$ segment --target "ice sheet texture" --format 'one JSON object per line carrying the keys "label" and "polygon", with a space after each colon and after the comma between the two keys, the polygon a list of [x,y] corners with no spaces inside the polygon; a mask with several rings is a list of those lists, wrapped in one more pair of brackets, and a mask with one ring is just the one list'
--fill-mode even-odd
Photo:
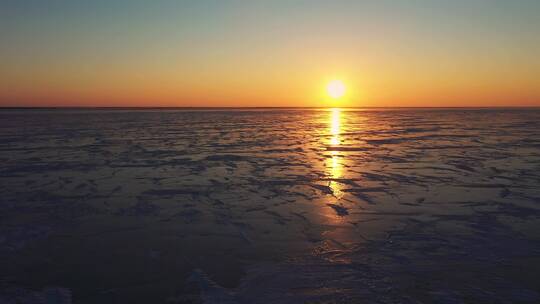
{"label": "ice sheet texture", "polygon": [[452,109],[318,110],[298,109],[193,111],[165,110],[1,110],[0,115],[0,303],[46,299],[51,295],[60,303],[212,303],[540,303],[540,113],[537,109]]}

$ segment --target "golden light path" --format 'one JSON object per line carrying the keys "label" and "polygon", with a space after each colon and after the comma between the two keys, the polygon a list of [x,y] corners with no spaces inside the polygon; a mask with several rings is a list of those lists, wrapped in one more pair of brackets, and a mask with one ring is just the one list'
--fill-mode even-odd
{"label": "golden light path", "polygon": [[[341,157],[339,151],[336,151],[335,147],[339,146],[341,142],[340,136],[341,130],[341,117],[342,113],[341,109],[337,108],[330,109],[330,134],[332,135],[330,139],[330,147],[332,147],[330,153],[331,157],[330,160],[330,178],[334,179],[338,179],[342,177],[342,170],[343,168],[340,162]],[[341,196],[340,185],[334,181],[331,181],[329,184],[333,191],[335,196],[339,198]]]}
{"label": "golden light path", "polygon": [[[330,132],[332,136],[330,140],[330,145],[333,147],[339,146],[340,142],[340,136],[339,138],[341,126],[341,110],[336,108],[333,109],[331,109]],[[341,175],[341,170],[338,159],[338,151],[331,150],[332,168],[332,178],[339,178]]]}

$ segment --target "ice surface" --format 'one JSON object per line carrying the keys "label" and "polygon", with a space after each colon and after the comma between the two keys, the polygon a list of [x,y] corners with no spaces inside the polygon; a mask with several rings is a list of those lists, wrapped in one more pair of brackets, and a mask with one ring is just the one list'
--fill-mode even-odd
{"label": "ice surface", "polygon": [[540,111],[535,109],[446,109],[392,110],[238,110],[214,111],[138,110],[1,110],[0,118],[0,303],[32,303],[51,295],[60,303],[128,303],[540,303],[540,220]]}

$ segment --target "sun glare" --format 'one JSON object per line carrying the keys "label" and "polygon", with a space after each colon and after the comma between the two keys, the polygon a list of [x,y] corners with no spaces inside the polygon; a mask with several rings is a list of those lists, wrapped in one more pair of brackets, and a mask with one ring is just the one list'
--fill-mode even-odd
{"label": "sun glare", "polygon": [[346,88],[344,84],[341,80],[332,80],[327,86],[327,92],[330,97],[334,99],[338,99],[345,95]]}

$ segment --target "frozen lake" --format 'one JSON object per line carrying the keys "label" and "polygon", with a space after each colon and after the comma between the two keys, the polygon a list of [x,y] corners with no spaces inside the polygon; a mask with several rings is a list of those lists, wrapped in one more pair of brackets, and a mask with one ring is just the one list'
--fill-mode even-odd
{"label": "frozen lake", "polygon": [[0,303],[116,303],[540,303],[540,109],[370,109],[366,110],[268,109],[197,111],[174,110],[0,110]]}

